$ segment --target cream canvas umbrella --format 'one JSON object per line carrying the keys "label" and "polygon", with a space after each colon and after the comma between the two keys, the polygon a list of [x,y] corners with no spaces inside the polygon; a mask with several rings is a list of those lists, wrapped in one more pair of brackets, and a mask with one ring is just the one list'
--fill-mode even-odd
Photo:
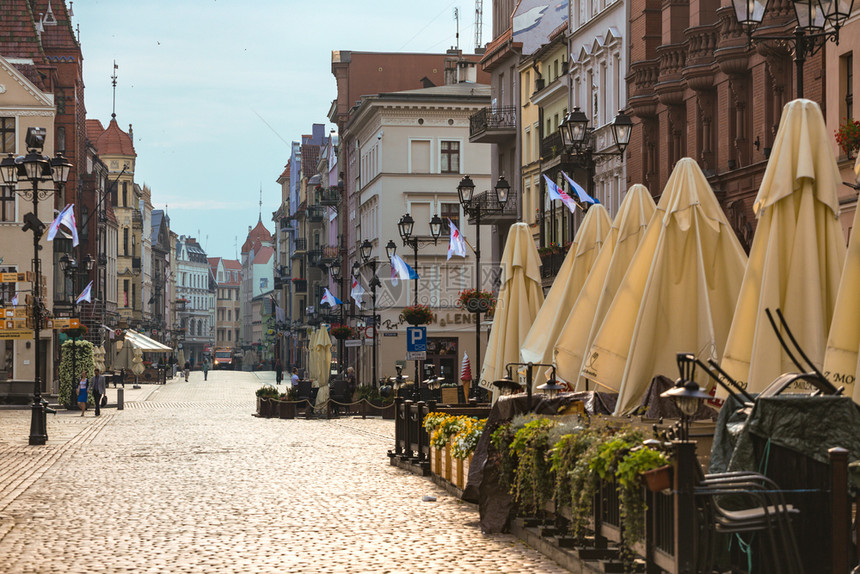
{"label": "cream canvas umbrella", "polygon": [[[860,348],[860,291],[857,287],[860,282],[860,243],[856,230],[850,238],[835,309],[828,339],[824,363],[824,371],[835,386],[845,386],[845,394],[852,397],[860,405],[860,385],[855,384],[860,371],[860,363],[858,359]],[[857,230],[860,223],[860,210],[856,209],[852,229]],[[856,180],[860,181],[860,155],[855,163]]]}
{"label": "cream canvas umbrella", "polygon": [[[609,231],[612,223],[607,211],[601,204],[595,204],[588,211],[579,229],[548,294],[536,317],[528,334],[520,349],[520,355],[523,362],[548,363],[552,361],[553,349],[575,301],[587,278]],[[543,373],[546,369],[542,368],[536,370],[534,377],[535,384],[539,385],[544,383]]]}
{"label": "cream canvas umbrella", "polygon": [[860,386],[855,383],[860,370],[858,355],[860,347],[860,291],[857,287],[860,283],[860,240],[857,239],[860,222],[860,209],[856,210],[852,228],[856,231],[851,234],[832,321],[826,348],[823,371],[833,385],[845,387],[844,395],[853,396],[854,401],[860,403]]}
{"label": "cream canvas umbrella", "polygon": [[494,392],[493,381],[504,375],[506,363],[518,362],[521,345],[527,335],[544,299],[540,281],[539,257],[535,243],[526,223],[516,223],[510,228],[500,264],[501,272],[501,284],[486,352],[481,369],[479,385]]}
{"label": "cream canvas umbrella", "polygon": [[780,375],[797,369],[782,349],[765,313],[766,309],[781,309],[799,344],[816,366],[821,367],[845,257],[844,233],[838,219],[839,207],[837,188],[841,181],[828,131],[818,104],[809,100],[799,99],[786,104],[767,167],[753,208],[758,221],[743,282],[721,366],[734,378],[747,384],[748,391],[759,392]]}
{"label": "cream canvas umbrella", "polygon": [[660,374],[672,377],[677,372],[676,357],[677,352],[692,352],[703,359],[719,357],[724,346],[746,263],[746,257],[702,171],[693,159],[685,158],[678,161],[667,183],[652,219],[588,352],[586,376],[603,386],[620,389],[615,413],[626,413],[637,405],[653,377]]}
{"label": "cream canvas umbrella", "polygon": [[586,390],[585,379],[580,376],[585,350],[590,348],[591,341],[599,327],[637,249],[656,207],[650,192],[642,184],[634,184],[627,192],[604,244],[556,342],[555,359],[559,378],[571,384],[576,384],[576,390]]}
{"label": "cream canvas umbrella", "polygon": [[310,364],[312,369],[311,376],[315,384],[319,389],[316,400],[316,405],[322,405],[329,399],[329,382],[332,344],[328,330],[325,326],[322,326],[313,333],[311,341]]}

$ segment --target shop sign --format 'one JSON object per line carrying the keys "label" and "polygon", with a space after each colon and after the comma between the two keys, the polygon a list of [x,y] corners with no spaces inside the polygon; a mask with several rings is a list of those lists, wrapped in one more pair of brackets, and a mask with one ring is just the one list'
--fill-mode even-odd
{"label": "shop sign", "polygon": [[353,347],[360,347],[361,345],[361,340],[359,339],[356,339],[352,340],[345,340],[344,342],[344,346],[348,348]]}
{"label": "shop sign", "polygon": [[12,340],[33,339],[33,331],[25,329],[5,329],[0,331],[0,340]]}
{"label": "shop sign", "polygon": [[382,336],[385,337],[396,337],[400,334],[396,332],[383,332]]}

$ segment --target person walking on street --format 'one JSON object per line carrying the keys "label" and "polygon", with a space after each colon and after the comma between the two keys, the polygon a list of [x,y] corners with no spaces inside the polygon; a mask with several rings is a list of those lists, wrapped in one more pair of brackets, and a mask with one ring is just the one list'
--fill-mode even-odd
{"label": "person walking on street", "polygon": [[85,416],[85,412],[87,404],[88,392],[88,379],[85,369],[80,375],[77,400],[81,413],[81,417]]}
{"label": "person walking on street", "polygon": [[204,375],[204,381],[208,380],[208,378],[209,364],[208,359],[204,359],[202,366],[202,370]]}
{"label": "person walking on street", "polygon": [[184,367],[183,372],[186,383],[187,381],[188,383],[189,373],[191,366],[189,361],[186,361]]}
{"label": "person walking on street", "polygon": [[105,377],[99,373],[101,372],[97,367],[94,372],[94,377],[92,378],[90,386],[92,391],[95,405],[95,416],[100,416],[100,405],[102,397],[106,394],[106,384]]}
{"label": "person walking on street", "polygon": [[298,369],[297,367],[293,367],[292,371],[291,382],[291,386],[295,388],[296,387],[298,386],[299,380]]}
{"label": "person walking on street", "polygon": [[276,384],[279,385],[283,379],[283,368],[280,359],[275,361]]}

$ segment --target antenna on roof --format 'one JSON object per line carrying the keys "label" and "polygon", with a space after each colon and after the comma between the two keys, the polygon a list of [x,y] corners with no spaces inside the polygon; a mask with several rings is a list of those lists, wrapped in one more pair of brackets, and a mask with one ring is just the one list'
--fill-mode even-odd
{"label": "antenna on roof", "polygon": [[113,90],[113,95],[112,114],[111,116],[114,120],[116,116],[115,111],[116,95],[117,77],[116,70],[119,68],[114,59],[113,66],[113,73],[111,77]]}
{"label": "antenna on roof", "polygon": [[239,260],[238,249],[238,236],[234,236],[234,245],[235,259]]}
{"label": "antenna on roof", "polygon": [[456,44],[455,49],[459,49],[459,11],[458,7],[454,7],[454,16],[456,24]]}
{"label": "antenna on roof", "polygon": [[482,47],[482,31],[483,9],[483,0],[476,0],[475,5],[475,46],[476,52]]}
{"label": "antenna on roof", "polygon": [[259,202],[259,212],[258,223],[261,223],[262,203],[262,185],[260,182]]}

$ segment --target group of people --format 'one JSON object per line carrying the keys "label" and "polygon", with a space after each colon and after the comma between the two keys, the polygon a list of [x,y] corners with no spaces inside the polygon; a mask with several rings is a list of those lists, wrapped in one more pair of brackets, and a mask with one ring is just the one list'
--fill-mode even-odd
{"label": "group of people", "polygon": [[100,416],[100,408],[102,406],[102,401],[106,393],[106,378],[101,374],[100,369],[95,368],[93,377],[88,377],[85,370],[81,372],[78,388],[77,402],[81,412],[81,417],[85,416],[86,409],[87,409],[88,393],[92,392],[95,406],[95,416]]}
{"label": "group of people", "polygon": [[[275,361],[274,367],[276,378],[276,384],[279,385],[283,380],[283,366],[279,359]],[[346,377],[351,389],[354,390],[356,383],[356,378],[354,368],[350,366],[347,368]],[[297,387],[300,379],[298,368],[294,366],[291,371],[291,386]]]}

